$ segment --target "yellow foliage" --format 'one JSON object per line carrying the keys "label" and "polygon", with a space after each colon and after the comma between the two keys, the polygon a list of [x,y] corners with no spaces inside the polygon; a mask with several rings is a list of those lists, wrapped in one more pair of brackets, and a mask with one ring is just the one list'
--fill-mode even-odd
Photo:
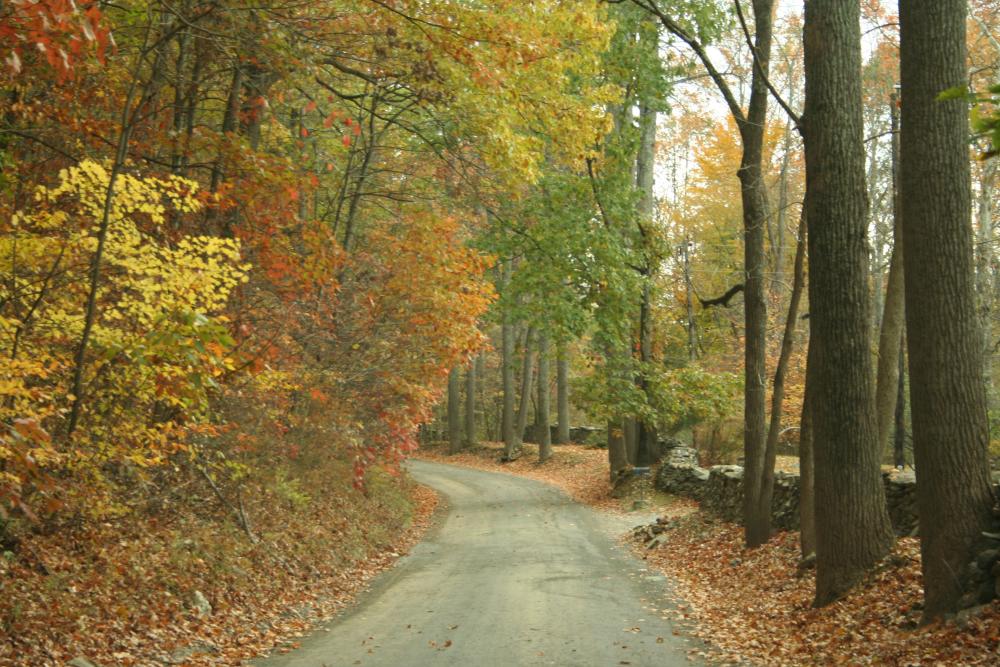
{"label": "yellow foliage", "polygon": [[[0,316],[0,350],[7,360],[0,368],[0,420],[7,424],[30,423],[39,427],[10,433],[0,439],[0,459],[8,465],[0,490],[12,496],[27,476],[56,463],[101,484],[107,463],[127,464],[140,469],[160,463],[184,445],[185,427],[206,419],[208,399],[216,378],[232,364],[225,354],[232,343],[221,314],[233,290],[247,278],[248,265],[242,263],[239,241],[208,236],[183,236],[171,242],[173,219],[200,211],[196,183],[173,175],[165,178],[119,173],[109,201],[110,169],[89,159],[60,172],[56,186],[37,188],[32,208],[15,213],[0,239],[0,303],[6,304]],[[74,398],[67,393],[83,326],[85,297],[100,223],[107,203],[109,222],[97,295],[98,308],[84,374],[84,416],[71,442],[57,436],[65,432],[65,415]],[[95,504],[98,513],[111,509]]]}

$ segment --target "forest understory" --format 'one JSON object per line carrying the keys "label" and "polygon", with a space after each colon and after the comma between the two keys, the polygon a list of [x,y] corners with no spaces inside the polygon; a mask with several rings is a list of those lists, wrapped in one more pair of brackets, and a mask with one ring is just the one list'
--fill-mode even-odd
{"label": "forest understory", "polygon": [[557,447],[551,460],[539,465],[535,445],[525,445],[525,455],[511,463],[499,463],[503,443],[485,443],[449,457],[444,443],[420,449],[419,458],[534,478],[561,487],[575,499],[602,511],[629,512],[639,500],[638,517],[656,512],[664,537],[651,547],[646,525],[622,537],[635,555],[670,578],[676,609],[664,610],[686,631],[706,641],[711,648],[697,656],[713,662],[774,667],[804,665],[995,665],[1000,659],[1000,604],[994,603],[962,612],[955,619],[920,626],[923,592],[921,587],[919,539],[901,538],[893,551],[857,589],[842,600],[818,610],[811,607],[816,579],[814,570],[802,567],[797,532],[782,532],[764,546],[751,550],[744,547],[742,528],[698,511],[696,502],[656,492],[648,478],[614,498],[607,483],[607,450],[574,445]]}
{"label": "forest understory", "polygon": [[81,528],[69,527],[48,535],[24,534],[15,552],[4,549],[0,561],[0,666],[64,666],[236,665],[271,651],[290,651],[301,637],[343,609],[378,573],[389,567],[419,540],[437,505],[437,494],[402,475],[372,469],[364,494],[351,486],[351,466],[337,462],[316,470],[290,492],[280,485],[248,484],[243,512],[249,526],[246,530],[201,478],[194,477],[170,498],[170,512],[134,513],[124,519]]}

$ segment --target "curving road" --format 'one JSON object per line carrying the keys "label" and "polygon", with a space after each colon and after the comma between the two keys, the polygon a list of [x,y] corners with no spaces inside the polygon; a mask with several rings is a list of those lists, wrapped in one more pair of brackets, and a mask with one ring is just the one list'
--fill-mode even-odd
{"label": "curving road", "polygon": [[673,635],[673,628],[655,609],[670,606],[664,598],[667,582],[616,545],[612,536],[638,520],[622,523],[575,503],[556,488],[528,479],[415,460],[408,465],[415,479],[438,490],[447,501],[447,514],[396,567],[380,576],[357,605],[302,642],[301,649],[256,663],[262,667],[421,667],[425,666],[508,667],[527,665],[589,666],[654,666],[691,665],[686,652],[696,645]]}

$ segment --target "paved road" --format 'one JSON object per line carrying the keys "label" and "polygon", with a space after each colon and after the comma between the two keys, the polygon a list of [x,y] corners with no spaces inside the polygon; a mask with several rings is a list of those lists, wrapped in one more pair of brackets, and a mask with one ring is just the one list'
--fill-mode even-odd
{"label": "paved road", "polygon": [[686,651],[695,645],[671,634],[674,628],[655,611],[670,605],[663,598],[667,582],[615,545],[612,534],[624,526],[572,501],[555,488],[532,480],[415,460],[409,465],[415,479],[440,491],[448,504],[446,516],[396,567],[380,576],[358,604],[302,642],[300,650],[258,662],[261,667],[421,667],[425,666],[506,667],[541,665],[610,667],[620,665],[665,667],[691,664]]}

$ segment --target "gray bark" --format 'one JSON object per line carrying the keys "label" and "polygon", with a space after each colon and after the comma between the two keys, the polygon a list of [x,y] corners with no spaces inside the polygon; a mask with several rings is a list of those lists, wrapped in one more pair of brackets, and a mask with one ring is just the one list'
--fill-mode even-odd
{"label": "gray bark", "polygon": [[963,590],[962,572],[982,531],[990,529],[992,500],[987,453],[989,435],[982,358],[982,345],[977,318],[973,267],[967,103],[962,99],[938,101],[939,92],[966,83],[966,31],[967,3],[961,0],[908,0],[900,4],[901,62],[901,196],[905,264],[919,269],[906,271],[906,317],[915,464],[918,476],[917,502],[921,523],[921,553],[925,596],[924,619],[932,619],[956,609]]}
{"label": "gray bark", "polygon": [[805,126],[811,339],[809,416],[813,422],[817,574],[815,605],[823,606],[845,595],[890,550],[894,538],[886,508],[879,464],[871,347],[869,265],[866,231],[865,159],[862,116],[860,20],[858,4],[832,0],[810,0],[805,5],[804,46],[806,75]]}

